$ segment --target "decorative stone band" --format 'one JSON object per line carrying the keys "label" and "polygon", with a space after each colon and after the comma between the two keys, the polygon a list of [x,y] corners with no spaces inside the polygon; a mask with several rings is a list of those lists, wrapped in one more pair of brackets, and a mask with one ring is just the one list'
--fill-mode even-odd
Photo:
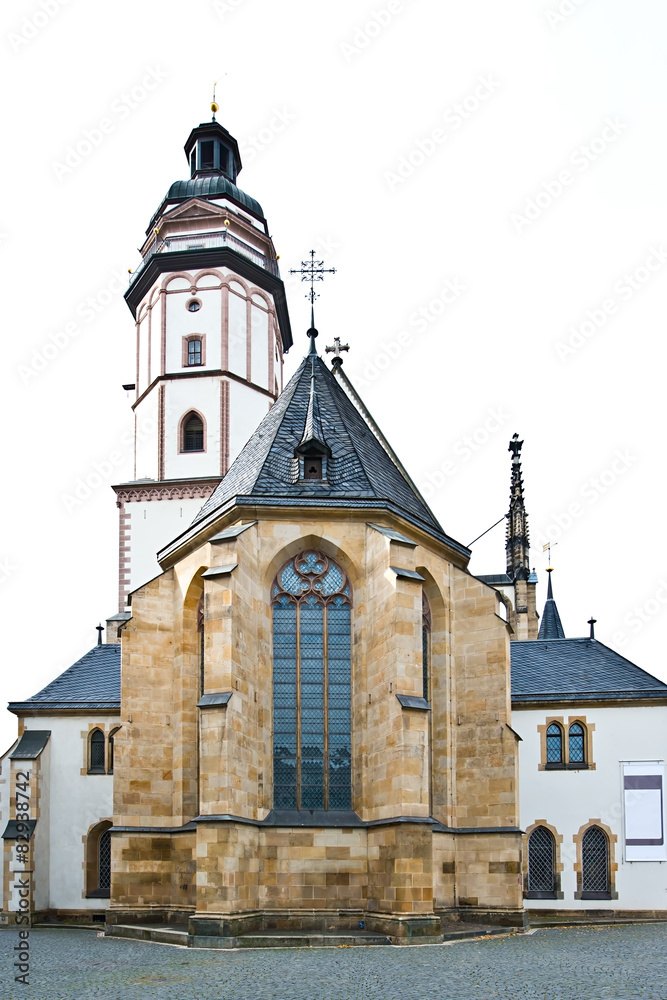
{"label": "decorative stone band", "polygon": [[436,832],[459,835],[522,834],[520,827],[471,827],[461,828],[447,827],[431,817],[400,816],[371,821],[363,821],[354,811],[336,811],[314,810],[310,811],[284,810],[272,810],[263,821],[229,814],[199,815],[183,827],[115,826],[111,828],[111,833],[146,834],[168,834],[194,831],[198,823],[235,823],[259,827],[342,827],[369,828],[402,824],[412,824],[429,825]]}
{"label": "decorative stone band", "polygon": [[220,481],[220,477],[194,482],[190,481],[170,483],[164,482],[134,484],[124,484],[112,487],[116,493],[118,506],[130,502],[142,502],[181,499],[208,499],[212,494]]}

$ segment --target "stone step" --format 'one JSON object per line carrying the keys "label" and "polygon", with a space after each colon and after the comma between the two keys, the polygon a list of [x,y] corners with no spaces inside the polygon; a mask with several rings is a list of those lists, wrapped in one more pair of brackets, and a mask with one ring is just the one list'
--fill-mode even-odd
{"label": "stone step", "polygon": [[116,924],[108,926],[105,932],[107,936],[120,937],[183,946],[188,947],[188,934],[187,927],[173,927],[158,925],[128,925]]}
{"label": "stone step", "polygon": [[358,947],[383,945],[391,945],[391,941],[386,935],[363,931],[332,932],[302,931],[291,932],[285,931],[264,931],[241,935],[237,939],[237,946],[243,948],[331,947]]}

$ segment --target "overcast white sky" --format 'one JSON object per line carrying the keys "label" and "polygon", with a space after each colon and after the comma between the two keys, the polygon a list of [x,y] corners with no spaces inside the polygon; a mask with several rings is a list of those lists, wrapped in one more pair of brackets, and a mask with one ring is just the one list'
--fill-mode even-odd
{"label": "overcast white sky", "polygon": [[[303,0],[118,0],[113,4],[55,0],[11,0],[2,6],[0,35],[4,133],[0,213],[0,263],[4,289],[4,471],[0,580],[4,617],[3,700],[31,696],[95,644],[97,622],[117,610],[117,511],[110,483],[131,479],[130,408],[122,383],[134,381],[134,325],[121,293],[150,218],[172,181],[188,176],[182,145],[194,124],[207,120],[212,81],[219,78],[220,120],[239,140],[245,165],[238,184],[263,204],[284,272],[315,248],[338,273],[324,285],[317,313],[321,348],[339,334],[351,348],[344,367],[450,535],[467,544],[507,511],[510,467],[507,443],[515,430],[524,438],[524,473],[540,605],[546,590],[542,541],[553,539],[554,587],[567,636],[587,635],[591,612],[598,620],[597,637],[667,681],[664,643],[667,579],[664,526],[665,333],[667,254],[665,171],[667,9],[661,0],[458,0],[382,0],[326,4]],[[290,375],[307,347],[308,306],[298,285],[289,286],[295,345],[286,361]],[[504,572],[503,525],[475,546],[472,572]],[[100,483],[80,505],[68,511],[65,497],[98,470]],[[0,750],[12,741],[16,720],[0,711]],[[109,456],[119,449],[125,460],[109,471]]]}

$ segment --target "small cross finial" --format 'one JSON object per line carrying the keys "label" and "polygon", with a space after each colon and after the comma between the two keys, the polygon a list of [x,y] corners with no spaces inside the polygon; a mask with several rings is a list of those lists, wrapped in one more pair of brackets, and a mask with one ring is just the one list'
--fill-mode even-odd
{"label": "small cross finial", "polygon": [[95,628],[98,632],[98,636],[97,645],[102,645],[102,634],[104,630],[104,627],[100,624]]}
{"label": "small cross finial", "polygon": [[326,346],[325,349],[326,353],[333,353],[334,355],[332,362],[333,365],[342,365],[343,361],[342,352],[349,351],[349,344],[342,345],[340,337],[334,337],[334,346]]}
{"label": "small cross finial", "polygon": [[590,639],[595,639],[594,626],[598,620],[594,619],[591,615],[591,618],[587,621],[590,626]]}
{"label": "small cross finial", "polygon": [[333,268],[329,269],[324,269],[324,261],[320,260],[315,260],[315,250],[310,250],[310,261],[302,261],[300,269],[290,269],[290,274],[301,274],[301,281],[309,281],[311,286],[309,291],[305,296],[310,300],[311,306],[311,327],[308,332],[308,335],[311,339],[311,352],[313,351],[314,339],[318,334],[314,322],[314,302],[316,298],[319,298],[319,294],[314,292],[314,282],[324,280],[324,275],[328,273],[334,274],[337,271]]}

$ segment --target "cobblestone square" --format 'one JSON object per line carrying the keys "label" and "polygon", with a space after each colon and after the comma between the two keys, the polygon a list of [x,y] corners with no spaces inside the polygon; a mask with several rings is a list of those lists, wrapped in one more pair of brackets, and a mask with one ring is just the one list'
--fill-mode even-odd
{"label": "cobblestone square", "polygon": [[18,942],[18,931],[9,927],[0,933],[2,952],[0,998],[33,1000],[227,1000],[409,1000],[634,1000],[640,998],[667,1000],[667,926],[659,924],[536,930],[530,934],[474,940],[436,946],[232,951],[194,950],[103,937],[90,930],[67,928],[34,928],[30,935],[31,962],[30,987],[14,983],[13,948]]}

